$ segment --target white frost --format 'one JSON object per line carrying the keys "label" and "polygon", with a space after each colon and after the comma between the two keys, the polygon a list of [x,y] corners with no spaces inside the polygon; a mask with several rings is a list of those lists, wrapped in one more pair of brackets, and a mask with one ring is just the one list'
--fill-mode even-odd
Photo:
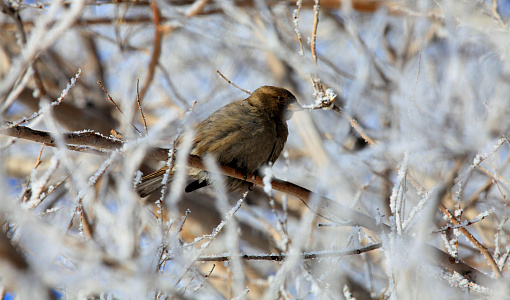
{"label": "white frost", "polygon": [[264,190],[264,192],[269,196],[271,196],[272,187],[271,183],[272,179],[273,176],[272,171],[270,166],[268,166],[263,169],[264,178],[263,176]]}

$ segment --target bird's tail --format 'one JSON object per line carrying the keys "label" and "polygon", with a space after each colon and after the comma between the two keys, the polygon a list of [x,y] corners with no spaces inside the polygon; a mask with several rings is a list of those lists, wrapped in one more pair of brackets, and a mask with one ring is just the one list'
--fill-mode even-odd
{"label": "bird's tail", "polygon": [[[147,196],[164,185],[162,181],[166,172],[168,168],[165,167],[157,171],[148,175],[142,177],[141,182],[135,186],[136,191],[142,198]],[[170,177],[173,174],[169,174]]]}

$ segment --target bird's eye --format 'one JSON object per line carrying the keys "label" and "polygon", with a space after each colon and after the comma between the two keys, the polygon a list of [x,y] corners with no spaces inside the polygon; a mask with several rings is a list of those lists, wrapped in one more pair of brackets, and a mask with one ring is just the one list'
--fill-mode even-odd
{"label": "bird's eye", "polygon": [[278,95],[278,99],[279,101],[283,100],[283,97],[279,96]]}

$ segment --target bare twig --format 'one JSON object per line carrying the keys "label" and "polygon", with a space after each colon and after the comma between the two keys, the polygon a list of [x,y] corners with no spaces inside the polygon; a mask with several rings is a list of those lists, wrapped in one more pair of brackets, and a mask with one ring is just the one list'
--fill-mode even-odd
{"label": "bare twig", "polygon": [[42,144],[41,147],[39,154],[37,158],[36,165],[35,163],[34,169],[38,167],[42,161],[41,160],[42,153],[44,148],[44,144]]}
{"label": "bare twig", "polygon": [[313,25],[312,34],[310,42],[311,51],[313,60],[316,66],[317,64],[316,43],[317,30],[319,21],[320,0],[315,0],[315,3],[313,8],[314,12],[314,21]]}
{"label": "bare twig", "polygon": [[490,4],[486,2],[483,2],[484,4],[490,11],[493,16],[498,22],[503,29],[507,29],[507,26],[498,11],[498,1],[496,0],[492,0],[492,5],[488,5]]}
{"label": "bare twig", "polygon": [[250,94],[252,93],[238,86],[234,83],[228,79],[218,70],[215,71],[221,76],[219,77],[222,77],[226,82],[227,80],[227,83],[244,92],[248,94],[248,95],[252,95]]}
{"label": "bare twig", "polygon": [[38,203],[34,203],[34,208],[36,208],[39,204],[43,202],[45,198],[46,198],[50,195],[61,185],[69,178],[72,173],[73,172],[69,172],[65,177],[56,184],[53,184],[46,192],[46,193],[41,196]]}
{"label": "bare twig", "polygon": [[137,94],[136,101],[137,99],[137,105],[139,109],[143,122],[145,133],[146,135],[148,132],[148,130],[146,121],[145,116],[143,112],[143,110],[141,106],[140,100],[139,85],[139,78],[137,78],[136,88]]}
{"label": "bare twig", "polygon": [[151,7],[153,15],[154,21],[153,19],[155,31],[154,36],[154,44],[152,53],[147,72],[147,75],[140,94],[140,98],[143,102],[143,100],[149,87],[153,80],[156,66],[157,66],[161,54],[162,40],[162,28],[160,25],[160,14],[158,9],[156,5],[156,1],[151,1]]}
{"label": "bare twig", "polygon": [[69,221],[68,227],[67,229],[68,231],[72,228],[74,216],[77,215],[80,217],[80,230],[82,233],[84,229],[88,237],[90,237],[92,233],[91,227],[89,222],[84,211],[82,201],[89,189],[91,187],[97,183],[99,179],[103,176],[112,163],[116,153],[112,153],[104,163],[99,167],[95,173],[89,180],[87,184],[88,186],[80,190],[74,201],[76,205]]}
{"label": "bare twig", "polygon": [[[103,90],[107,95],[109,99],[121,114],[127,119],[127,118],[120,108],[113,99],[110,95],[106,89],[103,85],[101,81],[98,80],[98,84],[100,85]],[[135,130],[136,131],[140,134],[142,134],[141,133],[131,121],[129,121],[131,125]]]}
{"label": "bare twig", "polygon": [[373,139],[366,134],[364,130],[358,123],[354,118],[344,111],[339,107],[339,106],[335,105],[333,107],[333,111],[345,116],[348,120],[352,127],[365,141],[371,145],[375,145],[376,143]]}
{"label": "bare twig", "polygon": [[303,46],[302,39],[299,29],[299,16],[302,6],[302,2],[301,0],[297,0],[296,2],[297,8],[293,16],[294,26],[295,24],[295,30],[300,47],[300,54],[303,55],[304,55],[304,50]]}
{"label": "bare twig", "polygon": [[[23,202],[26,202],[27,198],[26,196],[28,195],[30,183],[31,177],[28,177],[27,181],[25,185],[24,190],[22,194]],[[45,145],[43,144],[42,143],[41,147],[36,163],[33,169],[35,170],[39,166],[41,162],[41,158],[43,150]]]}
{"label": "bare twig", "polygon": [[[378,249],[382,247],[381,243],[371,245],[358,249],[339,251],[322,251],[319,253],[304,253],[301,255],[303,259],[319,259],[335,257],[339,257],[351,255],[357,255]],[[274,261],[283,261],[290,255],[286,253],[278,254],[243,254],[241,253],[238,257],[244,260],[251,260]],[[209,261],[229,261],[234,258],[230,255],[219,255],[217,256],[202,256],[197,258],[196,261],[206,262]],[[173,260],[173,257],[167,257],[166,260]]]}

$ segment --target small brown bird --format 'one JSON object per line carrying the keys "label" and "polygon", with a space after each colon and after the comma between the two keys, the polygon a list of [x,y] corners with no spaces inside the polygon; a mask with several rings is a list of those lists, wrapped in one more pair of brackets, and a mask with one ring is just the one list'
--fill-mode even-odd
{"label": "small brown bird", "polygon": [[[286,121],[292,117],[293,112],[302,110],[294,95],[286,89],[272,86],[262,86],[253,92],[248,98],[228,104],[214,112],[195,128],[195,136],[193,140],[191,154],[201,156],[208,154],[212,155],[220,165],[232,167],[246,174],[255,173],[263,165],[275,162],[283,149],[288,135],[288,129]],[[162,179],[168,167],[164,167],[159,170],[142,178],[142,182],[135,187],[141,197],[145,197],[162,186]],[[186,193],[210,185],[207,171],[199,170],[189,170],[188,175],[195,180],[185,188]],[[253,184],[242,180],[229,177],[225,177],[226,192],[242,193],[249,189]]]}

